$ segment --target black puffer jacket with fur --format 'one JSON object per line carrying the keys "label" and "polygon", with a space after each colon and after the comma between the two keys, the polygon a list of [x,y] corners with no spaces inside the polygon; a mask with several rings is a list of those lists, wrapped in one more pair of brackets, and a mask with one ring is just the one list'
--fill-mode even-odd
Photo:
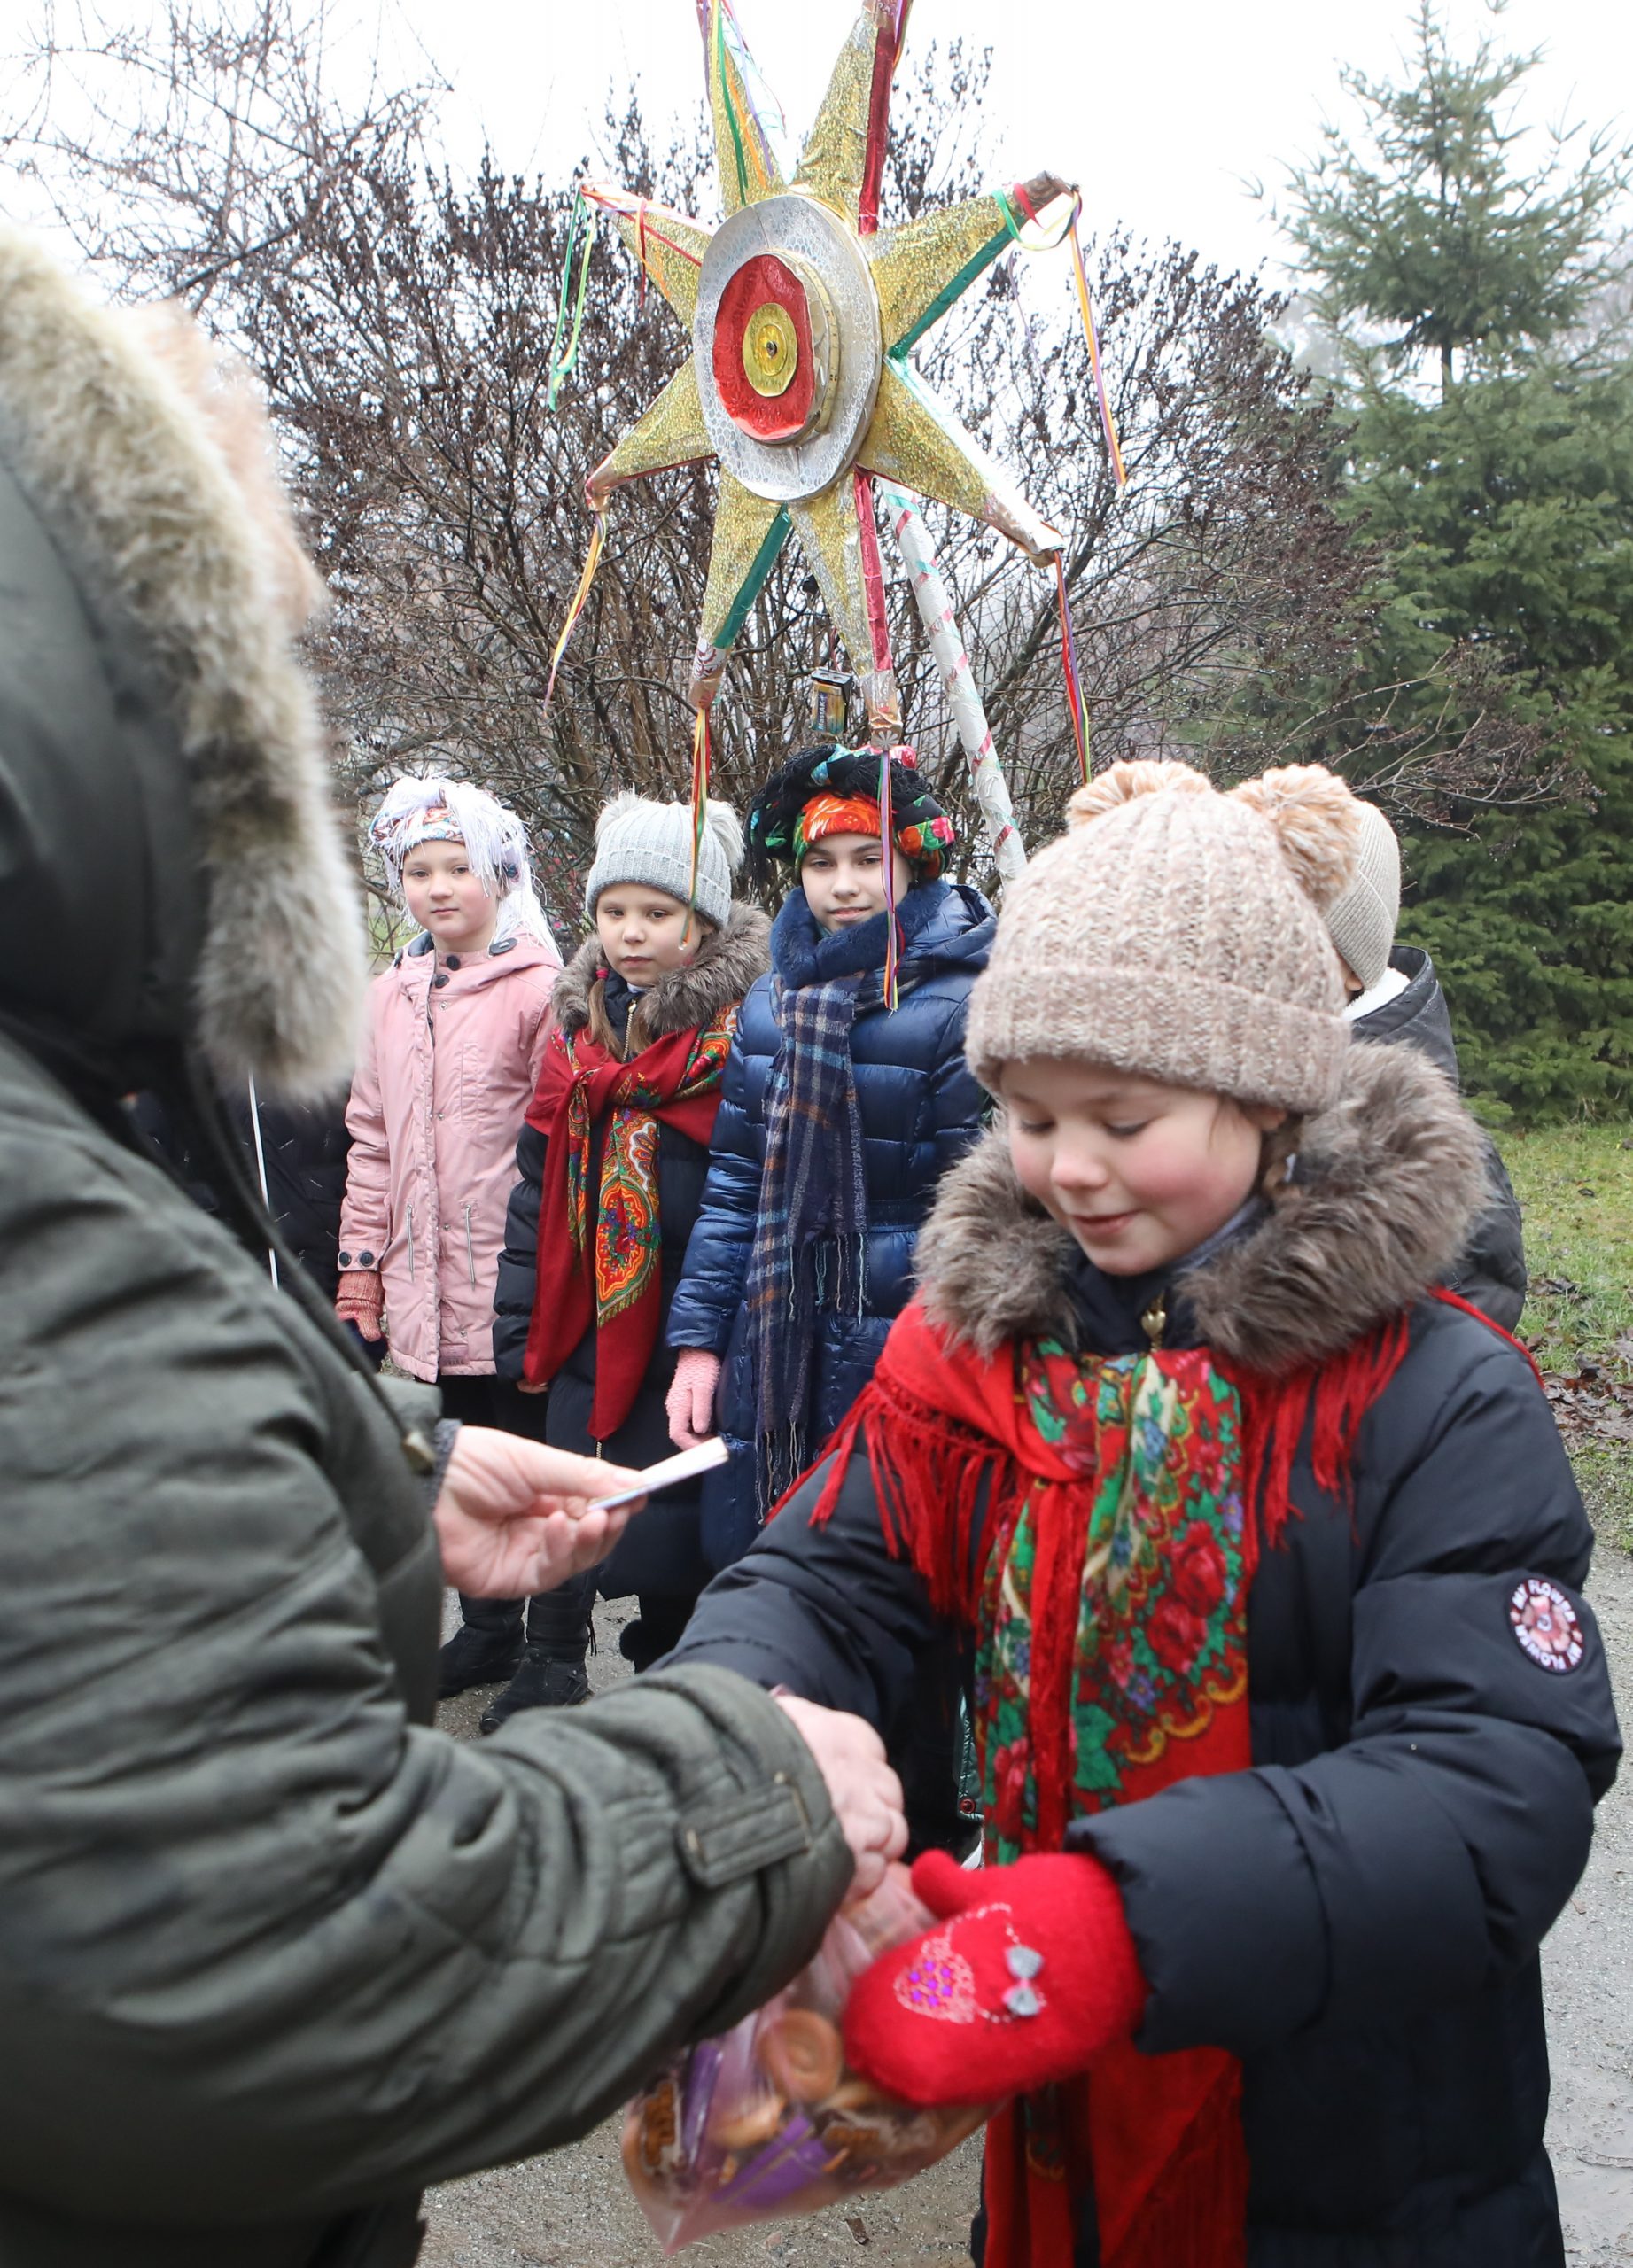
{"label": "black puffer jacket with fur", "polygon": [[[1187,1278],[1108,1278],[1018,1189],[999,1136],[949,1177],[921,1247],[926,1305],[937,1321],[995,1355],[1007,1340],[1048,1334],[1112,1355],[1142,1347],[1141,1317],[1157,1290],[1170,1290],[1169,1345],[1202,1345],[1268,1372],[1336,1352],[1389,1314],[1410,1311],[1410,1352],[1360,1428],[1350,1503],[1321,1492],[1303,1453],[1290,1492],[1300,1514],[1263,1560],[1248,1602],[1252,1770],[1180,1785],[1076,1825],[1069,1837],[1114,1872],[1151,1990],[1139,2044],[1152,2053],[1212,2043],[1243,2058],[1253,2268],[1557,2268],[1564,2255],[1543,2137],[1549,2090],[1537,1949],[1586,1862],[1594,1802],[1612,1780],[1621,1750],[1603,1652],[1582,1591],[1592,1537],[1550,1412],[1522,1353],[1484,1322],[1433,1296],[1483,1197],[1480,1145],[1442,1077],[1408,1049],[1355,1048],[1336,1107],[1307,1123],[1294,1187]],[[939,1635],[918,1575],[884,1545],[867,1458],[854,1456],[828,1526],[809,1525],[815,1478],[703,1598],[677,1660],[721,1663],[898,1729],[915,1657]],[[1509,1603],[1528,1576],[1559,1586],[1581,1621],[1584,1654],[1563,1674],[1538,1666],[1518,1643]],[[1091,2226],[1080,2236],[1079,2268],[1099,2258]]]}
{"label": "black puffer jacket with fur", "polygon": [[[690,1234],[700,1213],[712,1156],[709,1146],[660,1122],[656,1161],[663,1310],[656,1344],[635,1403],[619,1430],[599,1445],[589,1430],[596,1377],[596,1331],[588,1330],[550,1385],[545,1436],[550,1444],[639,1469],[673,1455],[665,1403],[679,1355],[665,1343],[665,1324],[684,1269]],[[692,963],[663,975],[642,997],[642,1024],[650,1040],[709,1022],[726,1007],[740,1003],[768,964],[769,920],[757,907],[734,902],[727,927],[704,943]],[[631,1524],[598,1574],[598,1588],[609,1598],[638,1594],[685,1603],[694,1599],[712,1572],[701,1550],[699,1492],[694,1488],[666,1491]],[[547,1136],[524,1125],[517,1150],[517,1182],[511,1194],[496,1281],[494,1355],[499,1376],[520,1379],[535,1299]],[[590,996],[604,966],[597,938],[587,939],[556,982],[551,1010],[564,1034],[580,1032],[590,1023]],[[621,1037],[632,1006],[630,991],[612,979],[604,990],[607,1011]],[[594,1169],[598,1192],[604,1122],[597,1130]]]}

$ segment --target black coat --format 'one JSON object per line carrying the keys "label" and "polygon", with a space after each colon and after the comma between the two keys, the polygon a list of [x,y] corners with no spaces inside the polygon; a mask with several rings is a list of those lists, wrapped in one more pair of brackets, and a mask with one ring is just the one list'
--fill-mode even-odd
{"label": "black coat", "polygon": [[[1522,1353],[1481,1321],[1427,1296],[1456,1242],[1430,1249],[1436,1232],[1454,1239],[1480,1200],[1478,1146],[1462,1134],[1463,1205],[1415,1122],[1457,1106],[1408,1053],[1356,1050],[1337,1127],[1308,1122],[1295,1203],[1259,1218],[1170,1293],[1170,1345],[1202,1344],[1279,1369],[1298,1350],[1322,1354],[1410,1301],[1410,1352],[1360,1428],[1349,1502],[1318,1488],[1304,1445],[1282,1546],[1264,1555],[1248,1603],[1252,1770],[1181,1784],[1075,1824],[1068,1837],[1114,1873],[1151,1991],[1138,2043],[1150,2053],[1212,2044],[1243,2058],[1252,2268],[1557,2268],[1563,2253],[1543,2138],[1549,2088],[1537,1949],[1586,1862],[1594,1802],[1614,1777],[1620,1746],[1603,1651],[1582,1589],[1592,1539],[1551,1413]],[[829,1525],[808,1524],[816,1479],[703,1598],[677,1659],[720,1662],[894,1728],[916,1657],[941,1634],[914,1568],[885,1547],[867,1458],[853,1456]],[[930,1312],[985,1348],[1050,1332],[1107,1355],[1135,1351],[1157,1279],[1106,1278],[1019,1192],[996,1139],[951,1177],[920,1251]],[[1554,1675],[1521,1651],[1508,1613],[1514,1585],[1529,1573],[1565,1589],[1587,1640],[1580,1666]],[[1098,2258],[1092,2227],[1078,2249],[1082,2268]]]}
{"label": "black coat", "polygon": [[[258,1159],[247,1092],[225,1103],[226,1115],[238,1139],[249,1177],[259,1187],[261,1160],[265,1161],[267,1206],[285,1245],[330,1304],[338,1290],[338,1226],[350,1141],[343,1113],[321,1106],[259,1102],[261,1159]],[[167,1110],[156,1094],[144,1090],[126,1103],[127,1115],[144,1146],[179,1179],[194,1202],[208,1214],[219,1213],[219,1203],[203,1166],[173,1129]]]}
{"label": "black coat", "polygon": [[[1521,1213],[1512,1185],[1496,1145],[1488,1134],[1483,1139],[1489,1195],[1449,1279],[1450,1286],[1506,1331],[1517,1329],[1528,1290]],[[1404,1043],[1417,1049],[1443,1070],[1455,1085],[1460,1083],[1459,1065],[1447,1005],[1429,954],[1421,948],[1399,947],[1391,954],[1391,967],[1409,978],[1405,990],[1351,1025],[1354,1037],[1372,1043]]]}
{"label": "black coat", "polygon": [[[350,1139],[342,1109],[279,1102],[258,1101],[261,1160],[265,1165],[267,1202],[284,1240],[326,1298],[332,1301],[337,1291],[339,1223]],[[244,1147],[251,1174],[260,1174],[248,1094],[229,1103],[229,1113]]]}
{"label": "black coat", "polygon": [[[615,1434],[598,1445],[589,1430],[595,1381],[596,1332],[588,1330],[549,1386],[545,1436],[552,1445],[640,1468],[673,1454],[664,1406],[679,1355],[665,1343],[665,1332],[709,1171],[710,1150],[674,1128],[659,1123],[657,1172],[661,1252],[662,1317],[656,1345],[632,1411]],[[602,1595],[694,1599],[712,1573],[699,1545],[699,1493],[696,1489],[666,1491],[632,1523],[597,1575]],[[768,924],[757,909],[737,905],[725,932],[705,943],[691,966],[661,981],[645,994],[642,1020],[650,1037],[712,1020],[722,1006],[739,1001],[766,966]],[[533,1305],[547,1137],[525,1125],[517,1147],[517,1182],[510,1198],[496,1285],[494,1354],[499,1376],[520,1379]],[[559,1024],[569,1034],[588,1023],[590,989],[603,966],[597,942],[592,937],[562,974],[552,1005]],[[623,1038],[633,998],[619,979],[610,978],[604,995],[610,1021]],[[598,1138],[594,1164],[598,1185],[601,1152]]]}

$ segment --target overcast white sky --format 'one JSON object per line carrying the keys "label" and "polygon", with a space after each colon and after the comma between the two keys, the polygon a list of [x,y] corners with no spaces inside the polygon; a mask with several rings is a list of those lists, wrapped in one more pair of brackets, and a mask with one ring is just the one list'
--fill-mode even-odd
{"label": "overcast white sky", "polygon": [[[1113,9],[1100,0],[914,0],[908,53],[959,35],[995,50],[989,125],[995,177],[1024,176],[1045,167],[1085,183],[1087,224],[1123,219],[1142,234],[1178,236],[1224,263],[1276,258],[1278,236],[1245,183],[1279,187],[1285,160],[1315,151],[1322,119],[1344,115],[1338,66],[1353,62],[1374,75],[1390,73],[1411,34],[1408,0],[1152,0]],[[694,0],[354,0],[356,27],[378,26],[383,50],[408,60],[417,38],[455,88],[447,123],[456,152],[478,146],[485,131],[505,169],[564,175],[595,136],[610,83],[639,79],[654,112],[696,104],[701,93],[701,58]],[[1487,28],[1507,48],[1544,48],[1545,62],[1530,82],[1525,115],[1543,122],[1620,123],[1633,136],[1633,10],[1622,0],[1512,0],[1498,19],[1474,0],[1449,0],[1447,18],[1460,43]],[[855,12],[855,0],[735,0],[743,33],[798,144]]]}

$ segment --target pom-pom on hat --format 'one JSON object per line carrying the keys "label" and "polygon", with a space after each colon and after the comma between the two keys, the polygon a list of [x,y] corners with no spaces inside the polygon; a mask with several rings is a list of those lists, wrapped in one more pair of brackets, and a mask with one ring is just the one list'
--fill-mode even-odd
{"label": "pom-pom on hat", "polygon": [[[604,807],[597,821],[595,857],[585,887],[585,910],[593,920],[602,892],[616,885],[646,884],[686,904],[691,893],[694,825],[691,806],[682,803],[658,803],[626,790]],[[743,860],[743,827],[728,803],[712,798],[705,804],[704,833],[696,860],[696,910],[719,929],[726,927],[730,913],[733,875]]]}
{"label": "pom-pom on hat", "polygon": [[525,828],[520,816],[474,783],[438,777],[402,777],[392,784],[369,829],[370,839],[383,858],[393,896],[403,902],[402,869],[410,851],[426,841],[461,841],[487,896],[501,900],[495,938],[527,933],[555,950],[548,921],[533,889]]}
{"label": "pom-pom on hat", "polygon": [[[781,766],[755,797],[749,814],[750,859],[758,879],[766,879],[776,863],[798,866],[811,844],[828,833],[880,833],[881,757],[876,749],[847,750],[822,742],[797,753]],[[938,877],[947,851],[956,843],[956,829],[928,787],[911,749],[898,748],[890,753],[892,838],[922,881]]]}
{"label": "pom-pom on hat", "polygon": [[991,959],[970,999],[967,1050],[976,1076],[993,1092],[1005,1061],[1077,1057],[1170,1084],[1304,1113],[1331,1101],[1349,1039],[1339,965],[1323,917],[1354,880],[1360,833],[1359,806],[1343,781],[1320,767],[1287,767],[1219,794],[1201,773],[1180,763],[1120,763],[1078,790],[1069,805],[1069,832],[1046,848],[1008,887]]}

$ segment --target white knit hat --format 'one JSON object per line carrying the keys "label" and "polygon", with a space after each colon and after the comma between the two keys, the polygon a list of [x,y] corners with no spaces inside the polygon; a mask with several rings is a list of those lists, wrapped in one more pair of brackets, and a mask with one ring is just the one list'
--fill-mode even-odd
{"label": "white knit hat", "polygon": [[[585,911],[593,920],[601,893],[618,884],[646,884],[685,904],[692,888],[693,826],[691,806],[681,803],[660,803],[626,790],[604,807],[597,821],[595,857],[585,886]],[[722,800],[707,802],[703,835],[697,856],[696,905],[698,913],[720,928],[727,927],[732,899],[732,876],[743,858],[743,831],[734,810]]]}
{"label": "white knit hat", "polygon": [[1336,950],[1365,991],[1378,983],[1388,970],[1401,903],[1401,864],[1398,840],[1387,817],[1376,806],[1357,799],[1357,808],[1361,819],[1355,879],[1326,912],[1326,927]]}
{"label": "white knit hat", "polygon": [[1272,771],[1225,796],[1181,762],[1122,762],[1077,791],[1069,805],[1071,830],[1042,850],[1008,887],[988,967],[974,986],[968,1018],[967,1054],[977,1078],[995,1092],[1004,1063],[1032,1058],[1079,1059],[1179,1085],[1302,1113],[1330,1102],[1349,1042],[1338,965],[1321,914],[1352,879],[1357,807],[1343,781],[1318,766]]}

